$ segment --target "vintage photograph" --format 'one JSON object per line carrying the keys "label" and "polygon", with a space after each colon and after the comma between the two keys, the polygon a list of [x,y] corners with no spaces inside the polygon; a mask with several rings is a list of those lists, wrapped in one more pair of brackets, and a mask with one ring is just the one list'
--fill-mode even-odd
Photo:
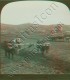
{"label": "vintage photograph", "polygon": [[1,12],[1,44],[0,48],[1,52],[1,74],[70,74],[70,11],[68,7],[64,4],[59,2],[51,1],[19,1],[15,2],[12,2],[4,6]]}

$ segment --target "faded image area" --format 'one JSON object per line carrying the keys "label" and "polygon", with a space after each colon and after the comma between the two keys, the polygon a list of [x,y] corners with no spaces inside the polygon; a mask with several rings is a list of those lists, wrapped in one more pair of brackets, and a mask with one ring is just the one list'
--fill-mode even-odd
{"label": "faded image area", "polygon": [[1,47],[0,45],[1,53],[1,74],[70,74],[70,12],[68,8],[65,4],[59,2],[47,1],[20,1],[16,2],[13,2],[6,5],[4,7],[2,10],[1,15]]}

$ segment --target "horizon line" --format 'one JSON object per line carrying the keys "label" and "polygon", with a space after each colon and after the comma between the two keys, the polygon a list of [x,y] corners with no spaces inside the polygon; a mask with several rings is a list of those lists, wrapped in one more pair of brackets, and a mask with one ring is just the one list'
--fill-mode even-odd
{"label": "horizon line", "polygon": [[[5,23],[1,23],[1,25],[13,25],[14,26],[27,24],[39,25],[57,25],[62,23],[52,24],[39,24],[27,23],[15,24],[11,24]],[[70,24],[62,24],[65,25],[70,25]]]}

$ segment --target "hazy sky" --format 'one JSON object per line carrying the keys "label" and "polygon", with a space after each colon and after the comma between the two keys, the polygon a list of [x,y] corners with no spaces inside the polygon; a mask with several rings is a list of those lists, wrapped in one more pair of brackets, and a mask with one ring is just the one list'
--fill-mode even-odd
{"label": "hazy sky", "polygon": [[67,6],[62,3],[50,1],[19,1],[17,2],[13,2],[6,5],[4,7],[2,10],[1,15],[1,23],[10,24],[17,24],[15,25],[20,24],[28,23],[41,24],[47,25],[52,24],[59,24],[60,22],[64,24],[70,25],[70,12]]}

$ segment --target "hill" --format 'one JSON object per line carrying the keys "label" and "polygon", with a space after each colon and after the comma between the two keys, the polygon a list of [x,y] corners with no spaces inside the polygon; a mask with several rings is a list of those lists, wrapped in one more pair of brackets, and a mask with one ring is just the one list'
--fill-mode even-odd
{"label": "hill", "polygon": [[[49,33],[52,26],[54,27],[58,25],[59,24],[54,25],[56,24],[50,25],[37,25],[29,23],[25,23],[27,24],[14,25],[5,24],[1,24],[1,39],[4,39],[2,40],[9,38],[11,39],[15,37],[20,37],[22,33],[23,34],[24,33],[25,35],[25,32],[29,33],[31,36],[34,32],[35,34],[46,35],[44,34]],[[63,32],[69,32],[70,30],[70,25],[65,25],[61,26],[63,27]],[[35,28],[36,26],[36,30]],[[31,33],[31,31],[32,31],[32,32]]]}

